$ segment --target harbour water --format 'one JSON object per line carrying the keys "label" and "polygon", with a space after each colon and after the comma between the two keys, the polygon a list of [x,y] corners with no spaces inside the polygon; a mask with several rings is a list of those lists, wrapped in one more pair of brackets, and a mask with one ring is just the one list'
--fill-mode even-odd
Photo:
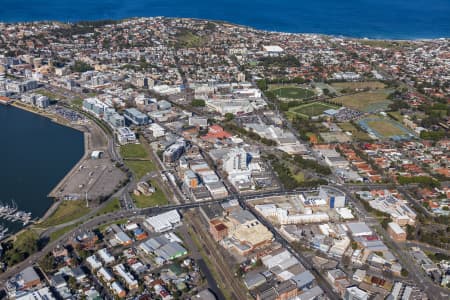
{"label": "harbour water", "polygon": [[[54,123],[50,119],[10,106],[0,105],[0,201],[2,205],[16,206],[17,210],[31,213],[32,218],[40,218],[52,204],[52,199],[47,198],[48,194],[54,187],[76,163],[83,155],[84,150],[83,133],[73,129]],[[13,233],[22,228],[23,222],[0,216],[0,225],[9,228],[8,233]]]}
{"label": "harbour water", "polygon": [[103,19],[119,19],[140,16],[155,16],[188,17],[221,20],[251,26],[259,29],[303,33],[318,33],[359,37],[397,39],[412,39],[450,37],[450,0],[444,0],[319,0],[315,1],[303,0],[224,0],[220,1],[200,0],[135,0],[131,1],[111,0],[84,0],[72,1],[50,0],[1,0],[0,21],[11,22],[45,20],[73,21]]}

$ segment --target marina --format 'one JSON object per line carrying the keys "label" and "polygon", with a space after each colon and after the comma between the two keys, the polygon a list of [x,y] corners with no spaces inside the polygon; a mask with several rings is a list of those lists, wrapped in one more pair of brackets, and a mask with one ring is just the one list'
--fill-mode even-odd
{"label": "marina", "polygon": [[[13,201],[9,204],[4,204],[0,202],[0,218],[1,218],[10,222],[21,222],[23,226],[27,225],[31,222],[32,218],[32,214],[30,212],[26,212],[18,209],[17,204]],[[0,233],[2,229],[2,226],[0,226]]]}

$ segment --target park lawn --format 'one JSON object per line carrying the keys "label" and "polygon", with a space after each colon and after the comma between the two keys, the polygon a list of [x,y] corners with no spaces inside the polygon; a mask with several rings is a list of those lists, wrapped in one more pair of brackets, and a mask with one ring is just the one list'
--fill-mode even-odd
{"label": "park lawn", "polygon": [[61,96],[47,90],[43,89],[38,89],[40,90],[36,90],[35,93],[48,97],[51,100],[58,100],[65,99],[65,97]]}
{"label": "park lawn", "polygon": [[293,99],[297,100],[310,98],[314,96],[315,94],[314,92],[308,89],[296,87],[280,87],[282,88],[278,88],[271,90],[278,98]]}
{"label": "park lawn", "polygon": [[88,213],[90,209],[86,206],[86,202],[83,200],[64,200],[58,207],[55,212],[42,222],[37,224],[38,226],[47,227],[62,224],[79,218],[83,216]]}
{"label": "park lawn", "polygon": [[336,106],[331,104],[319,102],[314,102],[306,104],[305,104],[291,108],[289,111],[294,113],[309,117],[319,116],[319,115],[323,114],[323,112],[329,109],[335,109],[338,107]]}
{"label": "park lawn", "polygon": [[153,162],[149,160],[130,160],[128,159],[124,161],[125,164],[132,172],[135,176],[137,180],[141,178],[148,173],[156,170],[156,168]]}
{"label": "park lawn", "polygon": [[83,102],[83,99],[79,97],[75,98],[74,98],[71,103],[76,106],[79,107],[81,107]]}
{"label": "park lawn", "polygon": [[133,194],[132,196],[134,200],[137,207],[140,208],[144,208],[148,207],[159,206],[168,204],[168,201],[164,193],[154,181],[150,183],[155,187],[156,191],[151,195],[149,196],[141,195],[137,196]]}
{"label": "park lawn", "polygon": [[123,159],[144,159],[148,158],[148,153],[145,148],[142,144],[125,144],[127,145],[122,145],[120,148],[120,153]]}
{"label": "park lawn", "polygon": [[340,104],[353,109],[365,112],[370,112],[375,110],[381,108],[385,109],[392,101],[387,100],[388,94],[384,89],[379,91],[374,91],[357,93],[355,94],[342,96],[334,98],[333,101]]}
{"label": "park lawn", "polygon": [[179,47],[183,47],[192,48],[201,47],[204,43],[205,42],[204,38],[188,30],[186,30],[181,32],[176,35],[177,41],[177,46]]}
{"label": "park lawn", "polygon": [[384,137],[389,137],[399,135],[403,135],[406,133],[402,129],[397,127],[390,122],[385,121],[387,120],[380,119],[378,120],[374,120],[366,122],[368,126]]}
{"label": "park lawn", "polygon": [[360,89],[365,89],[367,88],[372,90],[377,89],[382,89],[386,87],[387,86],[383,83],[378,81],[365,81],[361,82],[336,82],[331,84],[331,86],[335,88],[340,91],[340,90],[347,89],[353,90]]}
{"label": "park lawn", "polygon": [[339,123],[337,124],[343,131],[352,133],[352,136],[353,140],[368,141],[372,140],[369,135],[365,132],[359,129],[349,122],[345,122],[343,123]]}
{"label": "park lawn", "polygon": [[7,262],[9,266],[11,266],[22,261],[24,259],[38,250],[38,246],[39,236],[37,232],[32,229],[26,229],[21,232],[17,234],[12,242],[12,248],[6,248],[4,253],[2,259]]}
{"label": "park lawn", "polygon": [[116,211],[120,209],[120,203],[118,198],[114,198],[106,204],[103,208],[98,211],[97,215],[101,215],[111,213]]}
{"label": "park lawn", "polygon": [[298,182],[300,183],[305,181],[305,176],[303,172],[298,172],[297,174],[293,174],[293,178]]}

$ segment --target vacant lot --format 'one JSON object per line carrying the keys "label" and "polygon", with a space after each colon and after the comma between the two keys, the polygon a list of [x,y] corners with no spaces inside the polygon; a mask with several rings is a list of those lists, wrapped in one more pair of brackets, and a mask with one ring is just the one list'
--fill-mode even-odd
{"label": "vacant lot", "polygon": [[329,109],[333,109],[337,108],[337,106],[325,103],[319,102],[313,102],[311,103],[310,103],[294,107],[289,110],[289,112],[295,113],[302,116],[311,117],[317,116],[321,115],[325,111]]}
{"label": "vacant lot", "polygon": [[342,89],[352,90],[372,89],[371,90],[377,89],[381,89],[385,88],[385,84],[381,82],[375,81],[365,81],[363,82],[340,82],[332,83],[331,85],[339,91],[344,90]]}
{"label": "vacant lot", "polygon": [[58,207],[55,212],[42,222],[37,224],[38,226],[47,227],[65,223],[79,218],[83,216],[89,212],[89,208],[86,207],[86,202],[83,200],[64,200]]}
{"label": "vacant lot", "polygon": [[148,158],[148,154],[146,150],[142,144],[127,144],[120,147],[120,153],[123,159],[138,159],[136,158],[143,159]]}
{"label": "vacant lot", "polygon": [[143,208],[163,205],[168,204],[168,201],[163,192],[156,183],[155,181],[151,181],[152,186],[155,187],[156,190],[152,195],[148,196],[143,195],[137,196],[133,194],[132,196],[134,200],[137,207],[139,208]]}
{"label": "vacant lot", "polygon": [[156,168],[153,162],[149,160],[132,160],[126,159],[128,160],[124,160],[125,165],[130,169],[135,176],[136,180],[141,178],[148,173],[156,170]]}
{"label": "vacant lot", "polygon": [[378,111],[387,110],[388,106],[393,102],[387,99],[388,93],[384,90],[378,90],[376,91],[364,92],[338,97],[333,99],[334,102],[339,103],[347,107],[357,110],[365,112],[373,112]]}
{"label": "vacant lot", "polygon": [[290,86],[292,87],[284,87],[276,88],[271,90],[278,98],[283,99],[290,99],[297,100],[306,99],[314,96],[315,95],[313,91],[304,88],[296,87]]}
{"label": "vacant lot", "polygon": [[343,131],[352,133],[352,138],[355,140],[365,141],[369,141],[372,140],[369,135],[365,132],[360,130],[351,123],[349,122],[345,122],[343,123],[338,123],[338,125]]}
{"label": "vacant lot", "polygon": [[368,126],[379,134],[384,137],[388,137],[405,134],[405,131],[391,122],[387,122],[386,120],[380,119],[378,120],[372,120],[367,122]]}

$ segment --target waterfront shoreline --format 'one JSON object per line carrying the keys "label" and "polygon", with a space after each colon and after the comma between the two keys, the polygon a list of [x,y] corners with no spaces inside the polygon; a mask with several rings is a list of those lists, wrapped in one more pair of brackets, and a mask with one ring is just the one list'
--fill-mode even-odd
{"label": "waterfront shoreline", "polygon": [[417,37],[411,35],[407,36],[391,37],[381,35],[377,36],[372,34],[366,34],[354,35],[346,33],[329,33],[321,31],[300,31],[281,29],[274,29],[264,28],[249,24],[241,23],[234,21],[222,19],[194,17],[172,16],[133,16],[129,17],[93,18],[70,20],[66,22],[56,19],[44,19],[16,21],[5,21],[0,19],[0,24],[36,23],[49,23],[74,24],[86,22],[104,22],[102,21],[124,22],[128,20],[161,18],[168,19],[181,19],[199,21],[206,21],[214,23],[225,24],[252,29],[263,32],[281,34],[304,35],[316,35],[328,37],[333,37],[346,39],[374,41],[397,42],[431,41],[442,39],[450,39],[450,34],[446,35],[428,36]]}
{"label": "waterfront shoreline", "polygon": [[[52,199],[53,201],[51,205],[42,216],[38,218],[36,222],[30,224],[38,224],[43,221],[47,218],[57,209],[61,202],[61,199],[51,196],[57,188],[66,181],[69,180],[70,176],[80,165],[83,162],[88,158],[89,148],[88,144],[89,135],[87,131],[69,122],[63,122],[60,117],[52,113],[15,101],[10,105],[14,107],[46,118],[59,125],[64,126],[71,129],[83,132],[84,151],[83,155],[77,162],[51,190],[47,197]],[[30,226],[25,226],[24,228],[17,232],[13,234],[8,238],[10,238],[18,234]]]}

